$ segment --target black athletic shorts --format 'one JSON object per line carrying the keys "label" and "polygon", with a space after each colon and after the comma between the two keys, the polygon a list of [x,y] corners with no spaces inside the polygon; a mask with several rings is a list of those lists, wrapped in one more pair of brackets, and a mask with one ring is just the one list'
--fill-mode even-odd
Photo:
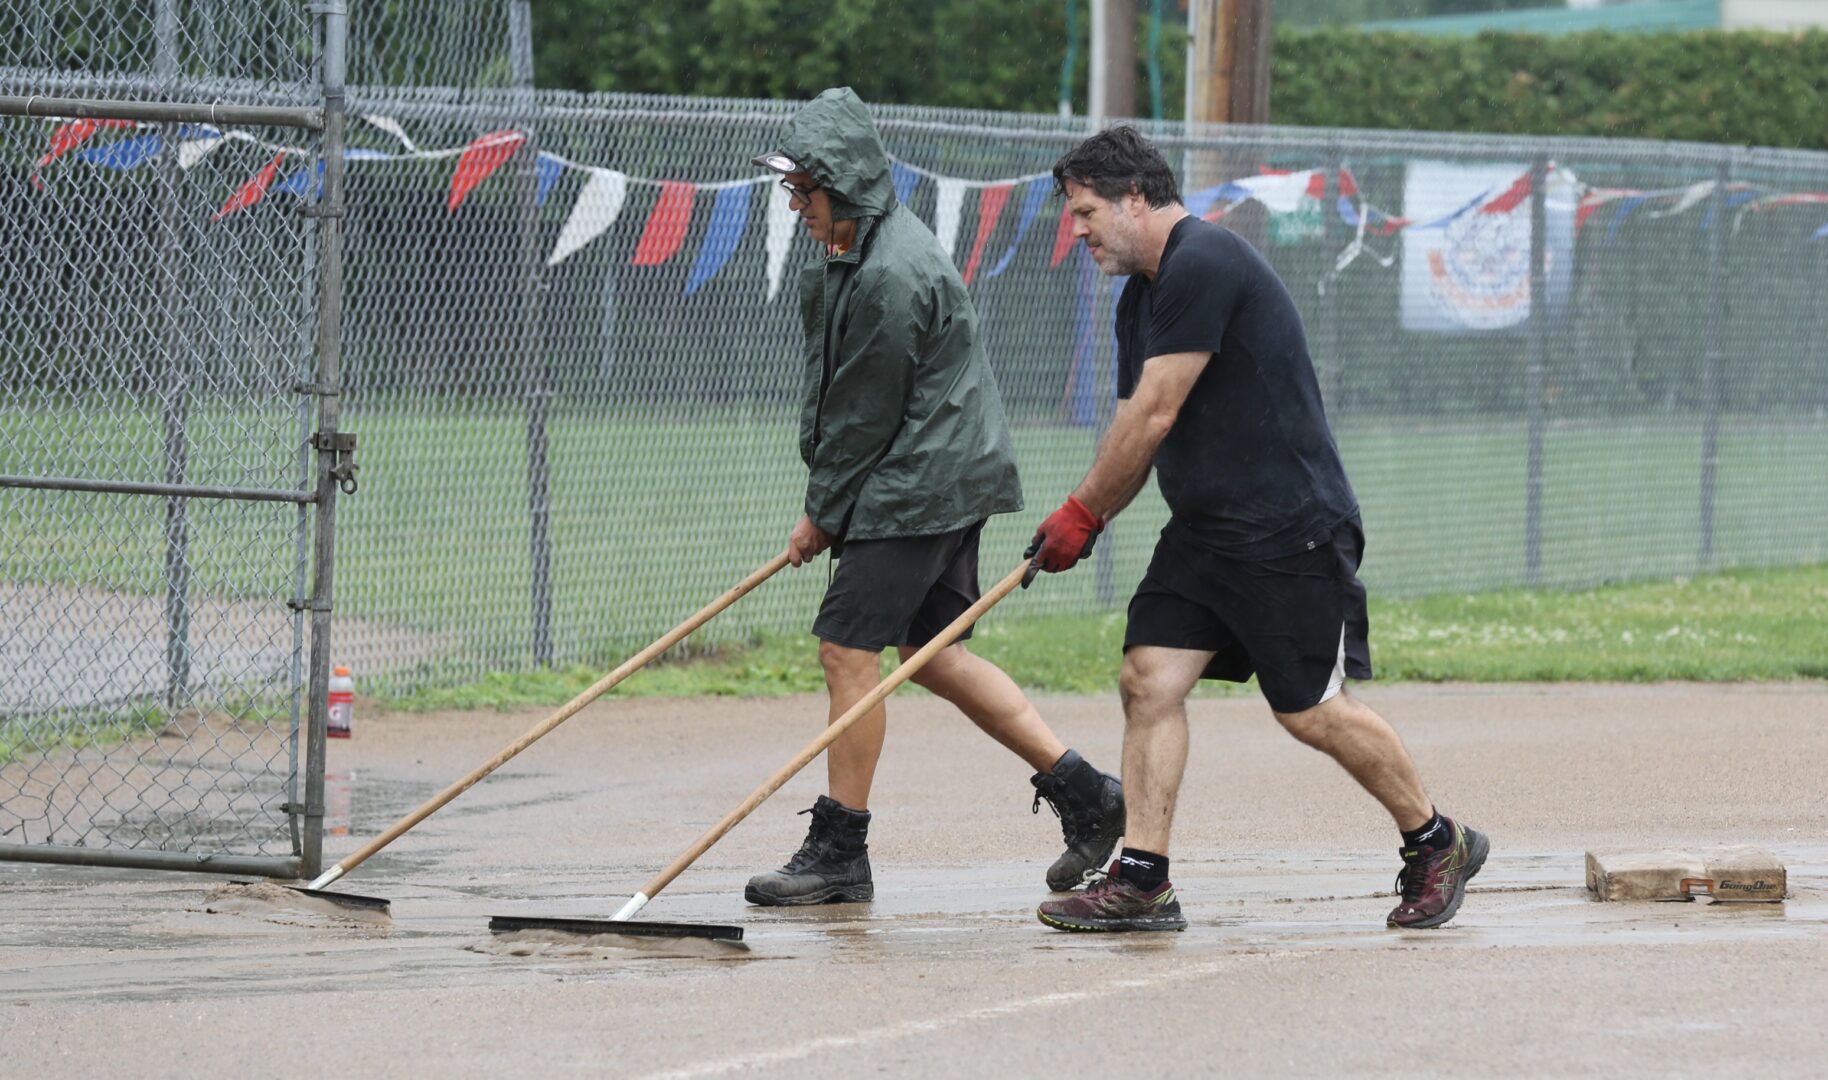
{"label": "black athletic shorts", "polygon": [[1365,590],[1355,574],[1362,558],[1363,534],[1357,517],[1337,525],[1330,541],[1289,556],[1260,561],[1238,561],[1211,551],[1179,521],[1171,521],[1162,533],[1147,573],[1130,602],[1124,648],[1151,646],[1214,652],[1202,678],[1241,682],[1255,674],[1272,709],[1284,713],[1299,712],[1319,704],[1336,677],[1371,678]]}
{"label": "black athletic shorts", "polygon": [[[846,542],[811,632],[830,643],[857,649],[879,650],[893,646],[922,646],[928,642],[979,599],[978,564],[979,537],[983,522],[938,535]],[[972,634],[969,627],[958,640],[964,640]]]}

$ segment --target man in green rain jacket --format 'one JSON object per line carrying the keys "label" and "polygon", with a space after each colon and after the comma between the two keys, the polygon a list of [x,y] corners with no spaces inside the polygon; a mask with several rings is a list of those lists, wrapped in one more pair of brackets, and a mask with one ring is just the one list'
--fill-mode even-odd
{"label": "man in green rain jacket", "polygon": [[[909,657],[978,599],[978,537],[988,516],[1022,509],[1011,439],[996,386],[978,335],[976,314],[956,269],[926,226],[896,198],[886,155],[865,104],[848,87],[825,91],[789,120],[777,149],[753,160],[780,174],[791,204],[826,255],[803,271],[800,290],[805,334],[800,450],[810,471],[802,516],[789,535],[788,555],[797,567],[831,547],[838,564],[813,627],[829,691],[829,720],[840,717],[880,681],[879,655],[888,646]],[[1069,891],[1109,856],[1125,820],[1119,783],[1061,744],[1012,680],[1001,669],[969,652],[962,639],[934,657],[913,680],[957,706],[968,718],[1034,768],[1035,810],[1045,798],[1060,816],[1068,847],[1046,874],[1050,887]],[[870,901],[874,889],[867,855],[868,799],[885,732],[886,710],[878,705],[828,748],[828,794],[817,799],[805,844],[782,868],[751,878],[744,896],[760,906]]]}

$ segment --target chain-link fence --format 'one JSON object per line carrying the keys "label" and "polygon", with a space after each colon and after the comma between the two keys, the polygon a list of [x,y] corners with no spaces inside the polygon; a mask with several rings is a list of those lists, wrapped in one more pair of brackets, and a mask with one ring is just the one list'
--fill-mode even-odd
{"label": "chain-link fence", "polygon": [[321,649],[306,647],[328,630],[330,497],[321,464],[341,472],[343,461],[313,434],[334,431],[335,353],[334,277],[340,243],[340,167],[329,172],[322,213],[248,213],[263,197],[247,180],[338,159],[343,32],[338,7],[266,0],[157,0],[151,3],[0,4],[0,490],[0,857],[293,874],[315,863],[322,811],[322,709],[304,706],[304,687],[323,685]]}
{"label": "chain-link fence", "polygon": [[[794,103],[538,93],[532,114],[525,94],[357,91],[355,143],[381,156],[351,165],[350,405],[371,469],[345,518],[342,609],[360,620],[340,646],[360,673],[394,687],[546,661],[606,663],[654,636],[778,549],[800,506],[798,269],[819,255],[747,159],[772,144]],[[1380,595],[1585,583],[1827,557],[1828,361],[1823,350],[1824,222],[1828,157],[1695,146],[1306,130],[1190,131],[1153,129],[1183,172],[1189,206],[1245,233],[1264,249],[1300,302],[1329,410],[1368,525],[1367,581]],[[1111,321],[1116,285],[1058,242],[1061,205],[1044,173],[1088,128],[1056,118],[877,107],[903,199],[948,242],[970,285],[1016,437],[1030,511],[992,522],[983,547],[991,572],[1015,562],[1035,522],[1078,481],[1113,405]],[[996,617],[1116,611],[1138,579],[1166,510],[1147,494],[1102,539],[1093,568],[1045,580]],[[701,643],[804,630],[826,578],[816,570],[782,575],[699,633]]]}
{"label": "chain-link fence", "polygon": [[[794,103],[534,92],[525,26],[510,3],[353,5],[344,424],[363,440],[362,495],[340,508],[337,654],[369,689],[397,689],[547,662],[605,664],[648,641],[776,551],[799,510],[804,474],[796,453],[799,330],[796,272],[819,255],[748,158],[771,145]],[[1824,355],[1828,156],[1686,145],[1282,129],[1210,130],[1151,127],[1180,169],[1189,207],[1245,233],[1266,252],[1299,301],[1330,413],[1367,522],[1366,581],[1380,595],[1594,582],[1828,558],[1828,359]],[[983,543],[989,573],[1014,563],[1035,523],[1082,475],[1113,406],[1111,319],[1117,287],[1061,239],[1047,168],[1090,128],[1083,120],[885,106],[875,109],[903,199],[941,236],[966,274],[1017,439],[1029,511],[993,521]],[[1121,611],[1166,512],[1148,493],[1108,530],[1092,566],[1044,581],[998,610],[997,619]],[[699,643],[807,627],[826,575],[819,569],[782,574],[700,632]],[[232,227],[248,231],[315,205],[317,189],[288,162]],[[233,137],[210,157],[215,195],[186,194],[210,211],[264,168],[255,143]],[[18,580],[61,587],[60,570],[38,568]]]}

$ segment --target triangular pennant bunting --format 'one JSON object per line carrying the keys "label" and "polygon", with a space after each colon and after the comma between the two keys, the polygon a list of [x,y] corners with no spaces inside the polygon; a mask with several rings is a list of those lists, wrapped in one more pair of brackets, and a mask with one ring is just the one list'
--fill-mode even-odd
{"label": "triangular pennant bunting", "polygon": [[1039,212],[1040,207],[1052,189],[1053,181],[1050,177],[1032,181],[1019,216],[1014,236],[1004,253],[995,266],[987,272],[986,277],[995,277],[1002,273],[1011,263],[1019,246]]}
{"label": "triangular pennant bunting", "polygon": [[301,168],[269,189],[269,193],[286,193],[302,196],[311,195],[315,189],[314,197],[321,198],[323,191],[324,163],[318,160],[312,167]]}
{"label": "triangular pennant bunting", "polygon": [[714,202],[710,220],[688,278],[685,294],[690,295],[719,272],[732,254],[747,228],[754,184],[744,183],[727,187],[719,191]]}
{"label": "triangular pennant bunting", "polygon": [[689,223],[696,190],[694,185],[685,182],[667,181],[661,183],[661,193],[649,216],[630,265],[651,266],[663,264],[675,254],[683,242]]}
{"label": "triangular pennant bunting", "polygon": [[918,181],[920,175],[914,169],[898,161],[891,161],[892,183],[899,203],[907,204]]}
{"label": "triangular pennant bunting", "polygon": [[260,202],[274,180],[286,154],[282,152],[276,155],[252,178],[244,183],[237,191],[211,218],[212,222],[221,220],[230,215]]}
{"label": "triangular pennant bunting", "polygon": [[546,262],[547,266],[556,265],[586,245],[610,227],[619,217],[626,198],[628,177],[624,174],[613,170],[593,169],[590,177],[581,190],[575,203]]}
{"label": "triangular pennant bunting", "polygon": [[543,206],[552,187],[556,182],[564,169],[564,160],[543,152],[538,155],[536,163],[536,205]]}
{"label": "triangular pennant bunting", "polygon": [[772,301],[780,289],[785,263],[799,218],[791,207],[791,196],[778,184],[768,184],[769,200],[767,213],[765,239],[767,298]]}
{"label": "triangular pennant bunting", "polygon": [[161,135],[149,134],[78,151],[76,156],[89,163],[120,170],[131,169],[157,157],[161,151],[162,141]]}
{"label": "triangular pennant bunting", "polygon": [[1006,204],[1012,189],[1012,185],[993,185],[982,189],[979,204],[979,222],[972,249],[962,275],[964,283],[968,286],[974,279],[987,241],[994,232],[1000,215]]}
{"label": "triangular pennant bunting", "polygon": [[417,152],[418,148],[399,123],[392,117],[380,114],[362,114],[363,120],[398,140],[408,152]]}
{"label": "triangular pennant bunting", "polygon": [[461,204],[468,193],[500,167],[526,140],[525,133],[513,130],[500,130],[483,135],[472,141],[459,157],[447,202],[447,211],[454,212]]}
{"label": "triangular pennant bunting", "polygon": [[196,137],[183,139],[178,145],[178,165],[181,170],[188,171],[210,154],[225,144],[226,139],[221,133],[205,131]]}
{"label": "triangular pennant bunting", "polygon": [[934,231],[942,249],[949,259],[954,257],[966,181],[943,177],[937,179],[937,200],[934,227]]}
{"label": "triangular pennant bunting", "polygon": [[1075,243],[1073,218],[1070,205],[1064,207],[1057,225],[1053,248],[1050,258],[1050,268],[1057,267]]}

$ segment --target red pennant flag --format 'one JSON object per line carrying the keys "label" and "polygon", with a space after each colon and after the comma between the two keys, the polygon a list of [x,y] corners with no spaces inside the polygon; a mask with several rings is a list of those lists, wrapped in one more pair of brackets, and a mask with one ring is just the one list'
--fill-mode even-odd
{"label": "red pennant flag", "polygon": [[447,202],[447,211],[455,212],[468,193],[500,167],[526,140],[525,134],[515,130],[505,129],[488,133],[473,140],[460,155]]}
{"label": "red pennant flag", "polygon": [[1480,213],[1487,214],[1509,213],[1531,195],[1533,186],[1531,173],[1525,173],[1502,194],[1479,209]]}
{"label": "red pennant flag", "polygon": [[1058,225],[1050,262],[1050,268],[1058,266],[1076,241],[1073,232],[1073,220],[1070,205],[1064,208]]}
{"label": "red pennant flag", "polygon": [[1013,189],[1011,183],[986,187],[980,197],[978,227],[972,250],[963,273],[963,281],[967,286],[971,283],[979,266],[983,250],[995,227]]}
{"label": "red pennant flag", "polygon": [[[75,149],[88,139],[100,128],[134,128],[134,121],[86,118],[59,124],[52,132],[50,149],[35,162],[36,168],[42,168]],[[42,181],[34,174],[31,181],[36,187],[43,188]]]}
{"label": "red pennant flag", "polygon": [[630,265],[643,266],[661,265],[677,252],[685,237],[695,196],[695,185],[686,182],[666,181],[661,184],[661,194],[649,216]]}
{"label": "red pennant flag", "polygon": [[278,154],[252,178],[243,184],[239,190],[210,218],[213,223],[225,217],[262,201],[268,188],[273,182],[286,155],[282,152]]}
{"label": "red pennant flag", "polygon": [[1326,178],[1324,170],[1314,170],[1310,175],[1308,185],[1305,192],[1306,196],[1317,200],[1326,198]]}
{"label": "red pennant flag", "polygon": [[1354,197],[1359,193],[1355,177],[1349,169],[1343,168],[1339,170],[1339,194],[1343,197],[1349,198]]}
{"label": "red pennant flag", "polygon": [[1587,203],[1583,202],[1577,210],[1574,226],[1575,233],[1577,237],[1587,221],[1600,207],[1601,203]]}

